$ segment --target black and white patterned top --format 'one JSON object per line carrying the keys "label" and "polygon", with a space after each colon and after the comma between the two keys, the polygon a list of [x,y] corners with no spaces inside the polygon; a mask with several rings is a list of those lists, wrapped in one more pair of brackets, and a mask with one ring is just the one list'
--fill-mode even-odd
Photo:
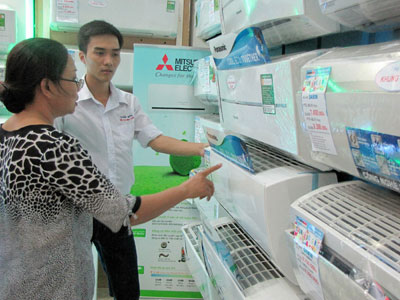
{"label": "black and white patterned top", "polygon": [[128,218],[136,199],[132,196],[122,196],[107,178],[99,172],[87,153],[75,138],[64,134],[47,125],[31,125],[12,132],[7,132],[0,127],[0,299],[42,299],[92,299],[94,286],[94,273],[90,240],[92,232],[92,216],[106,225],[113,231],[117,231]]}

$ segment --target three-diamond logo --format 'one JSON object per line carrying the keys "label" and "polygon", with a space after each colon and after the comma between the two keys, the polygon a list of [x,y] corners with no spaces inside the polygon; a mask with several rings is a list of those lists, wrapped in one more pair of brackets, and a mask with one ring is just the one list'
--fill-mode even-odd
{"label": "three-diamond logo", "polygon": [[156,69],[157,70],[162,70],[164,67],[165,66],[167,70],[172,71],[174,70],[172,66],[173,65],[167,64],[168,60],[168,58],[166,54],[165,54],[162,59],[164,63],[165,64],[159,64]]}

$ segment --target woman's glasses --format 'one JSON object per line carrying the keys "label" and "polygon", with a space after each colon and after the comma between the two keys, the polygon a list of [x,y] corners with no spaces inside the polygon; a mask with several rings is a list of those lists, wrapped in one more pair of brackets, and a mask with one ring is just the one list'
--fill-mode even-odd
{"label": "woman's glasses", "polygon": [[68,81],[70,82],[74,82],[76,85],[78,90],[79,90],[83,87],[84,83],[84,79],[70,79],[60,78],[60,80]]}

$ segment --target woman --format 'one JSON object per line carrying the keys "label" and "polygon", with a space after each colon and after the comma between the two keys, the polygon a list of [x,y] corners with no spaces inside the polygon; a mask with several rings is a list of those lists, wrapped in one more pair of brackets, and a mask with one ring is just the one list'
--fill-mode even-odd
{"label": "woman", "polygon": [[77,140],[54,129],[52,125],[55,118],[73,112],[78,91],[83,83],[76,79],[76,68],[65,47],[59,43],[48,39],[34,38],[18,43],[8,55],[5,80],[0,87],[0,98],[8,110],[14,114],[0,127],[0,275],[0,299],[91,299],[93,294],[94,276],[90,241],[93,216],[115,232],[124,224],[138,224],[152,219],[186,198],[211,197],[214,191],[213,184],[205,177],[221,166],[215,166],[193,177],[181,185],[156,194],[139,197],[121,195],[108,179],[98,171],[85,150],[80,145]]}

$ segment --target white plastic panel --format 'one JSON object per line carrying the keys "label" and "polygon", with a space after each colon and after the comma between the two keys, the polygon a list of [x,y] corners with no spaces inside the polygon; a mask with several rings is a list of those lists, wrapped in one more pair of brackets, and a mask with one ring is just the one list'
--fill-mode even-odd
{"label": "white plastic panel", "polygon": [[218,106],[219,102],[219,95],[217,77],[217,72],[215,64],[212,56],[207,56],[196,61],[194,64],[195,75],[194,80],[194,93],[195,97],[199,99],[203,104],[208,105]]}
{"label": "white plastic panel", "polygon": [[291,205],[291,217],[294,222],[296,215],[301,217],[324,232],[323,247],[327,247],[344,258],[355,267],[363,272],[382,286],[390,293],[395,296],[400,295],[400,196],[396,193],[385,190],[360,181],[351,181],[321,188],[302,197]]}
{"label": "white plastic panel", "polygon": [[217,245],[208,235],[204,235],[203,240],[203,249],[206,267],[208,271],[214,278],[223,299],[254,300],[268,299],[287,300],[305,299],[303,295],[299,289],[288,282],[263,250],[234,222],[224,218],[214,222],[212,229],[229,252],[230,259],[232,260],[233,265],[230,270],[225,262],[222,259]]}
{"label": "white plastic panel", "polygon": [[178,25],[179,5],[180,1],[154,0],[150,1],[132,0],[97,1],[79,0],[75,1],[59,0],[51,0],[51,29],[57,31],[78,31],[81,25],[93,20],[104,20],[112,24],[119,29],[122,33],[148,37],[176,38]]}
{"label": "white plastic panel", "polygon": [[256,1],[236,0],[221,0],[221,9],[222,31],[223,34],[234,32],[239,32],[241,29],[252,26],[260,27],[263,31],[264,37],[268,47],[277,46],[283,44],[287,44],[339,31],[339,25],[337,22],[325,17],[320,11],[318,0],[260,0]]}
{"label": "white plastic panel", "polygon": [[186,262],[191,273],[202,295],[203,299],[208,300],[219,300],[221,299],[210,278],[204,265],[202,250],[201,241],[199,241],[199,232],[202,227],[200,223],[193,223],[182,227],[185,245],[186,258],[187,258]]}
{"label": "white plastic panel", "polygon": [[307,164],[322,170],[328,170],[328,167],[317,162],[311,158],[311,144],[308,136],[301,127],[298,117],[298,109],[296,101],[296,93],[301,87],[300,68],[310,60],[317,57],[326,51],[317,50],[310,52],[285,56],[275,59],[271,63],[245,68],[218,71],[218,78],[221,98],[220,107],[223,116],[222,124],[224,128],[273,146],[284,151],[296,159]]}
{"label": "white plastic panel", "polygon": [[12,44],[16,42],[16,11],[4,5],[0,5],[0,53],[6,54],[8,51],[8,47]]}
{"label": "white plastic panel", "polygon": [[[356,128],[373,132],[396,136],[400,136],[400,130],[397,122],[400,105],[399,99],[400,93],[394,68],[392,73],[388,72],[387,76],[377,76],[384,68],[400,61],[400,44],[397,40],[393,42],[342,48],[337,48],[305,64],[301,70],[302,82],[304,82],[307,71],[330,67],[331,71],[325,97],[327,117],[331,130],[331,135],[338,155],[329,154],[319,151],[313,151],[311,155],[313,159],[332,168],[343,171],[358,177],[360,176],[354,162],[346,131],[346,127]],[[390,90],[386,90],[377,84],[377,80],[382,85],[384,81],[389,81],[388,86]],[[301,95],[299,92],[297,96],[298,105],[301,109]],[[305,129],[303,116],[300,116],[300,121]]]}
{"label": "white plastic panel", "polygon": [[392,30],[400,27],[400,0],[319,0],[320,4],[321,10],[326,16],[342,24],[351,28],[370,31],[387,30]]}
{"label": "white plastic panel", "polygon": [[201,114],[203,115],[196,116],[195,119],[195,142],[200,143],[208,143],[208,142],[205,131],[204,132],[204,127],[211,128],[217,131],[223,132],[223,128],[220,124],[220,119],[218,114]]}
{"label": "white plastic panel", "polygon": [[221,21],[219,7],[219,0],[197,0],[195,8],[196,18],[196,25],[195,30],[196,36],[204,40],[211,38],[216,35],[221,33]]}
{"label": "white plastic panel", "polygon": [[[331,253],[329,248],[325,246],[319,256],[318,261],[318,265],[319,279],[321,284],[324,300],[334,300],[338,299],[345,300],[370,300],[385,299],[382,295],[391,296],[386,299],[397,300],[380,286],[377,282],[370,278],[368,274],[363,274],[349,262],[336,254]],[[292,233],[288,230],[286,232],[292,260],[295,274],[300,286],[309,299],[316,300],[320,298],[317,290],[307,282],[308,279],[299,268],[296,259],[294,239]]]}
{"label": "white plastic panel", "polygon": [[150,84],[148,87],[148,100],[151,110],[172,110],[205,111],[205,105],[201,103],[198,99],[196,99],[193,92],[194,88],[190,85],[182,85],[160,84]]}
{"label": "white plastic panel", "polygon": [[272,260],[281,271],[291,282],[296,283],[289,257],[288,249],[281,246],[285,243],[284,230],[290,227],[289,210],[291,203],[301,196],[319,187],[336,182],[336,175],[332,173],[322,173],[305,166],[292,159],[283,155],[276,151],[257,148],[248,144],[250,155],[257,173],[254,175],[239,167],[212,151],[210,155],[211,164],[223,163],[223,167],[215,172],[212,177],[215,187],[215,197],[238,223],[269,255]]}

